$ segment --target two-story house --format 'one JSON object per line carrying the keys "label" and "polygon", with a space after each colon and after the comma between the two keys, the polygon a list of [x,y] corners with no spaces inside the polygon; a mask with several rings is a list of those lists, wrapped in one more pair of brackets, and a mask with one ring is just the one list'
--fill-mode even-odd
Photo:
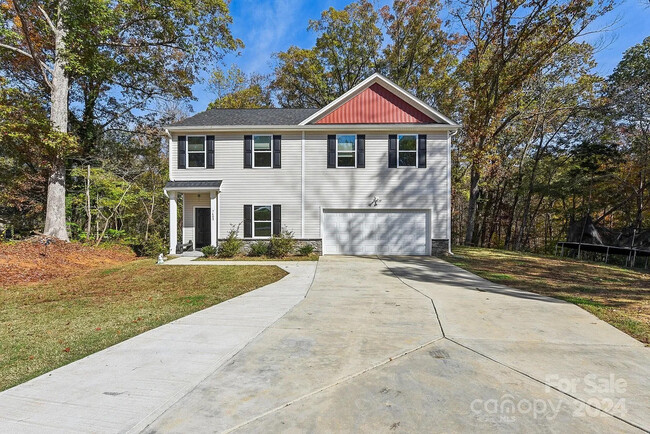
{"label": "two-story house", "polygon": [[216,245],[233,227],[246,242],[269,238],[285,229],[291,231],[300,243],[313,243],[322,254],[383,254],[426,255],[448,252],[450,245],[450,142],[459,125],[382,76],[376,73],[325,107],[318,109],[221,109],[209,110],[167,127],[170,143],[169,150],[170,180],[164,189],[170,200],[170,251],[175,252],[179,238],[177,232],[177,199],[182,194],[182,243],[192,242],[196,250],[206,245]]}

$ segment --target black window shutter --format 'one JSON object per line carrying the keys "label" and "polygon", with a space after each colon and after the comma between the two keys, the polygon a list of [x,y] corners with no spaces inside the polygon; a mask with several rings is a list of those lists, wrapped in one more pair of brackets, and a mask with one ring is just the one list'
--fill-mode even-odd
{"label": "black window shutter", "polygon": [[214,169],[215,165],[215,135],[206,136],[206,169]]}
{"label": "black window shutter", "polygon": [[418,135],[418,168],[426,168],[427,142],[427,135]]}
{"label": "black window shutter", "polygon": [[397,168],[397,135],[389,135],[388,144],[389,142],[388,151],[388,168]]}
{"label": "black window shutter", "polygon": [[252,135],[245,135],[244,138],[244,168],[252,168]]}
{"label": "black window shutter", "polygon": [[357,135],[357,168],[365,168],[365,135]]}
{"label": "black window shutter", "polygon": [[275,204],[277,205],[273,205],[273,235],[280,235],[281,231],[281,205]]}
{"label": "black window shutter", "polygon": [[253,224],[252,217],[252,205],[244,205],[244,238],[252,238],[253,234],[252,228]]}
{"label": "black window shutter", "polygon": [[281,135],[274,135],[273,138],[273,168],[281,168]]}
{"label": "black window shutter", "polygon": [[336,168],[336,135],[328,135],[327,140],[327,168]]}
{"label": "black window shutter", "polygon": [[177,155],[178,169],[186,169],[186,136],[178,136],[177,141]]}

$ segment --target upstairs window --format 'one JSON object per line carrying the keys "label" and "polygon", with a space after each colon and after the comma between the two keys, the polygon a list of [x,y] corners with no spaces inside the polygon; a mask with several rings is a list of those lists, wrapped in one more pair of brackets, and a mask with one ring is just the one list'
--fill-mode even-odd
{"label": "upstairs window", "polygon": [[356,135],[337,135],[337,167],[350,167],[352,168],[356,167]]}
{"label": "upstairs window", "polygon": [[272,135],[253,135],[253,168],[272,168]]}
{"label": "upstairs window", "polygon": [[272,215],[272,211],[273,207],[270,205],[266,205],[262,206],[253,206],[253,236],[257,238],[258,237],[271,237],[272,233],[272,224],[273,220]]}
{"label": "upstairs window", "polygon": [[187,136],[187,155],[188,167],[193,168],[205,168],[206,155],[205,136]]}
{"label": "upstairs window", "polygon": [[417,167],[417,140],[418,136],[415,134],[402,134],[398,136],[398,167]]}

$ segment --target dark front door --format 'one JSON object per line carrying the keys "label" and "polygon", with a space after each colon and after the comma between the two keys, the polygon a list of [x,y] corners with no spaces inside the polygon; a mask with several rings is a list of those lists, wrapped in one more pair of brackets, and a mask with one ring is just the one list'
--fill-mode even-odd
{"label": "dark front door", "polygon": [[198,249],[210,245],[211,237],[210,212],[210,208],[196,208],[195,211],[195,248]]}

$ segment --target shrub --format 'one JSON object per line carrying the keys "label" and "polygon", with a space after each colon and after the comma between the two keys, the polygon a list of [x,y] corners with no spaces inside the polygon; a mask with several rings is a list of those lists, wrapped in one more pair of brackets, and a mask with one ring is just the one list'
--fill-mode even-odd
{"label": "shrub", "polygon": [[166,241],[157,233],[155,232],[150,234],[147,240],[143,242],[142,247],[142,256],[154,257],[162,253],[164,255],[168,251],[168,247],[166,245]]}
{"label": "shrub", "polygon": [[212,257],[217,255],[217,249],[215,246],[209,245],[201,248],[201,252],[207,257]]}
{"label": "shrub", "polygon": [[[167,241],[160,236],[156,231],[149,234],[149,235],[147,240],[145,242],[144,237],[139,236],[135,237],[127,237],[120,242],[120,244],[128,246],[138,257],[154,257],[159,255],[160,253],[167,254],[168,248]],[[103,241],[99,246],[106,246],[115,245],[115,243],[110,241]]]}
{"label": "shrub", "polygon": [[273,235],[269,243],[269,256],[274,257],[281,258],[286,256],[293,252],[295,247],[295,240],[292,232],[284,230],[278,235]]}
{"label": "shrub", "polygon": [[260,256],[267,255],[269,250],[269,243],[261,241],[258,241],[250,245],[250,250],[249,255],[252,256]]}
{"label": "shrub", "polygon": [[107,229],[104,235],[104,240],[109,241],[116,241],[122,239],[126,234],[125,230]]}
{"label": "shrub", "polygon": [[302,256],[307,256],[311,255],[314,251],[314,246],[310,244],[304,244],[306,245],[302,245],[298,250],[298,253]]}
{"label": "shrub", "polygon": [[243,241],[237,238],[238,227],[230,230],[226,239],[219,244],[218,252],[218,256],[223,257],[229,258],[239,254],[243,246]]}

